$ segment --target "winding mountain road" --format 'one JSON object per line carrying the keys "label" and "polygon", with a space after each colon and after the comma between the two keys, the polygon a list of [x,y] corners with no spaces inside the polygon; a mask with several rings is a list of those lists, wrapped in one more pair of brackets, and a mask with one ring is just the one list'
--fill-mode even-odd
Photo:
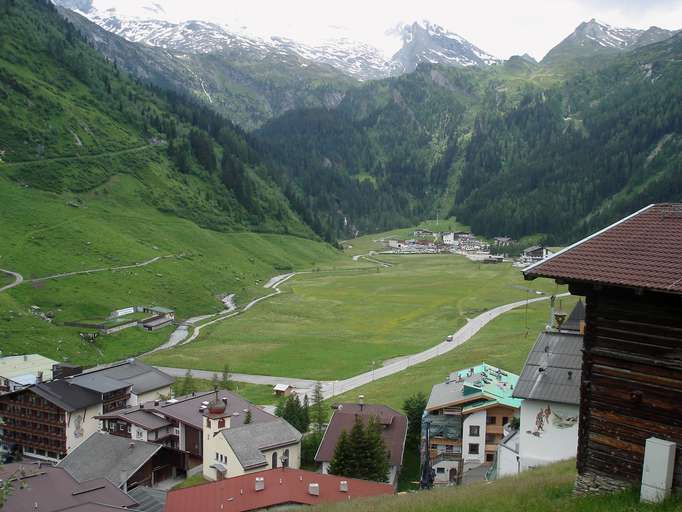
{"label": "winding mountain road", "polygon": [[0,273],[4,273],[4,274],[12,276],[15,278],[14,282],[4,286],[0,287],[0,292],[13,288],[21,284],[25,280],[21,274],[8,270],[0,269]]}
{"label": "winding mountain road", "polygon": [[[486,325],[499,316],[516,308],[532,303],[549,300],[550,295],[536,298],[518,301],[496,307],[482,313],[474,318],[452,335],[452,341],[444,341],[435,346],[421,352],[400,358],[385,365],[346,379],[333,381],[321,381],[324,399],[327,399],[345,393],[374,381],[405,370],[411,366],[439,357],[449,352],[467,342]],[[273,385],[283,383],[291,385],[301,397],[307,394],[311,394],[315,381],[297,378],[232,373],[231,378],[236,381],[256,384]],[[176,377],[184,376],[188,370],[184,368],[156,367]],[[211,379],[214,374],[221,376],[221,372],[215,372],[191,369],[192,373],[195,377]],[[274,287],[293,277],[296,273],[274,277],[269,283]],[[274,293],[251,302],[251,305],[277,293]],[[570,295],[568,292],[556,296],[561,297]]]}

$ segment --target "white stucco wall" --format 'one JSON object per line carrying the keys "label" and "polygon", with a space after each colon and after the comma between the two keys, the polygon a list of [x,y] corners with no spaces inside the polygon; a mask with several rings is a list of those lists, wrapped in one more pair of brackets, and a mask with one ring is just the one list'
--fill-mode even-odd
{"label": "white stucco wall", "polygon": [[[550,463],[575,457],[577,450],[578,428],[578,417],[579,409],[577,405],[569,405],[543,401],[529,400],[524,400],[521,409],[519,437],[520,441],[519,449],[520,455],[521,471]],[[543,411],[542,419],[538,418],[540,411]],[[542,423],[542,430],[538,429],[538,423]],[[549,415],[544,414],[549,406]]]}
{"label": "white stucco wall", "polygon": [[[468,415],[470,416],[465,417],[463,424],[463,436],[462,457],[465,462],[478,462],[483,463],[485,460],[485,445],[486,423],[487,414],[485,410]],[[480,435],[475,437],[469,435],[470,430],[469,426],[479,426]],[[473,454],[469,453],[469,444],[473,444],[475,443],[479,445],[479,454]]]}
{"label": "white stucco wall", "polygon": [[92,434],[100,431],[100,420],[95,419],[95,416],[102,414],[102,404],[97,404],[86,409],[75,411],[71,413],[65,413],[66,448],[68,454]]}
{"label": "white stucco wall", "polygon": [[519,472],[520,461],[519,452],[519,434],[518,434],[504,444],[498,445],[496,457],[497,471],[497,478],[513,475]]}
{"label": "white stucco wall", "polygon": [[171,390],[170,385],[166,387],[142,393],[138,395],[131,393],[128,402],[129,406],[133,407],[145,402],[157,400],[162,395],[169,397],[171,396]]}
{"label": "white stucco wall", "polygon": [[131,437],[133,440],[137,440],[148,441],[148,434],[147,430],[135,425],[132,425],[131,432]]}

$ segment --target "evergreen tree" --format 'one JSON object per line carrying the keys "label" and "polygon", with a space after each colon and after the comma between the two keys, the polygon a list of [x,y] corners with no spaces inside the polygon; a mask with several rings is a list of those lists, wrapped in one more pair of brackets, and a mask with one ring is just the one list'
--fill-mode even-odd
{"label": "evergreen tree", "polygon": [[310,424],[310,409],[309,402],[307,394],[304,397],[301,414],[301,425],[303,429],[303,432],[307,432],[309,428]]}
{"label": "evergreen tree", "polygon": [[351,477],[355,469],[351,465],[353,457],[351,441],[348,433],[344,430],[341,434],[335,448],[333,457],[330,463],[329,472],[331,474],[341,476]]}
{"label": "evergreen tree", "polygon": [[381,424],[373,417],[365,427],[365,445],[367,450],[365,454],[366,460],[364,471],[364,477],[369,480],[380,482],[386,482],[390,467],[389,462],[389,454],[381,434],[382,430]]}
{"label": "evergreen tree", "polygon": [[322,385],[319,381],[315,383],[313,390],[312,404],[310,408],[311,422],[314,424],[315,432],[319,434],[323,433],[323,426],[327,420],[327,411],[324,403],[324,399]]}
{"label": "evergreen tree", "polygon": [[233,390],[233,383],[231,379],[231,376],[229,364],[226,363],[223,367],[221,378],[220,385],[223,390]]}
{"label": "evergreen tree", "polygon": [[408,421],[407,443],[411,445],[418,445],[421,437],[421,422],[423,413],[427,403],[427,397],[421,392],[412,395],[405,400],[403,404],[403,409],[406,414]]}

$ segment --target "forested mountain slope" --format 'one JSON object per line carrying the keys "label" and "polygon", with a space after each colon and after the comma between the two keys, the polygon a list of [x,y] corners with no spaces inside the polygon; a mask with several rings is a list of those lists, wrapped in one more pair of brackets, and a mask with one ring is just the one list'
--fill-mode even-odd
{"label": "forested mountain slope", "polygon": [[369,232],[436,214],[453,214],[480,234],[521,236],[541,232],[551,242],[568,242],[649,202],[681,199],[681,152],[682,35],[677,35],[664,41],[607,58],[596,57],[582,67],[567,69],[532,63],[518,58],[484,69],[451,69],[423,64],[411,75],[372,83],[349,93],[334,111],[307,110],[293,112],[271,122],[255,134],[272,160],[280,162],[301,192],[318,211],[327,211],[326,218],[337,234],[349,225]]}
{"label": "forested mountain slope", "polygon": [[0,148],[2,155],[0,173],[22,184],[52,192],[85,192],[105,183],[117,174],[130,174],[146,185],[138,200],[192,220],[203,226],[221,230],[255,229],[312,236],[311,230],[292,212],[286,199],[268,177],[266,170],[240,130],[210,109],[174,93],[150,89],[135,82],[87,45],[75,28],[59,16],[51,3],[40,0],[3,0],[0,4]]}

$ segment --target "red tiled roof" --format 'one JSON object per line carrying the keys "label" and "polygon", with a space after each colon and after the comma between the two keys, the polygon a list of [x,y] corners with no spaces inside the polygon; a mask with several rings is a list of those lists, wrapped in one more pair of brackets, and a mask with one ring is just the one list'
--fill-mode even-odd
{"label": "red tiled roof", "polygon": [[382,431],[382,437],[390,454],[390,465],[401,466],[408,423],[405,416],[384,405],[366,404],[361,408],[359,404],[345,403],[338,406],[331,419],[315,458],[316,462],[327,462],[331,461],[338,441],[343,431],[350,432],[355,422],[356,415],[360,416],[363,421],[366,422],[374,416],[384,427]]}
{"label": "red tiled roof", "polygon": [[[393,486],[386,484],[335,476],[288,468],[280,468],[248,474],[194,487],[171,491],[167,495],[165,512],[200,512],[221,510],[225,512],[243,512],[288,504],[313,505],[323,503],[346,501],[356,498],[394,494]],[[312,482],[319,484],[319,496],[309,494],[309,486]],[[264,478],[264,489],[260,491],[255,490],[256,477]],[[340,481],[348,482],[348,492],[340,491]]]}
{"label": "red tiled roof", "polygon": [[567,282],[581,282],[646,289],[661,292],[682,293],[682,204],[656,204],[651,205],[567,248],[544,261],[531,266],[524,270],[525,278],[548,277]]}

